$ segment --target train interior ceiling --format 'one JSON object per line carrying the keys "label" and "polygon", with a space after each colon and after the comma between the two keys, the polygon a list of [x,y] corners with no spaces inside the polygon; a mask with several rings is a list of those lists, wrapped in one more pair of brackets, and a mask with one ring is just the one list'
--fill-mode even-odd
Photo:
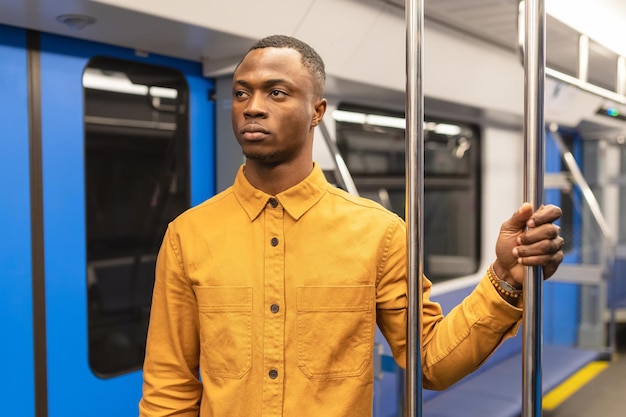
{"label": "train interior ceiling", "polygon": [[[188,1],[183,8],[170,6],[165,10],[154,10],[150,1],[128,3],[121,0],[61,0],[49,4],[31,0],[9,0],[4,2],[0,23],[131,48],[141,53],[155,53],[203,63],[205,75],[211,77],[227,75],[254,40],[272,33],[292,34],[313,43],[325,60],[329,77],[327,95],[346,101],[402,109],[404,104],[404,0],[348,0],[337,2],[326,0],[292,2],[280,5],[282,19],[272,19],[275,11],[271,4],[253,13],[216,13],[208,3]],[[510,116],[521,117],[523,113],[523,68],[518,60],[510,59],[512,55],[518,56],[517,33],[518,5],[516,0],[473,0],[470,4],[461,0],[440,2],[426,0],[424,10],[426,24],[424,67],[424,90],[426,97],[452,103],[461,103],[471,109],[479,109],[485,117],[510,121]],[[545,97],[546,119],[577,128],[590,135],[613,128],[618,131],[622,126],[597,116],[606,101],[548,78]],[[549,15],[546,22],[547,67],[576,79],[579,69],[579,32]],[[588,74],[589,83],[609,91],[622,91],[624,86],[617,86],[617,54],[590,38]],[[346,12],[359,14],[363,24],[346,26],[341,21]],[[483,95],[462,94],[468,81]],[[319,30],[324,24],[335,29],[325,33]],[[273,22],[268,34],[267,20]],[[456,50],[456,54],[447,54],[446,50]],[[467,44],[468,34],[474,41]]]}
{"label": "train interior ceiling", "polygon": [[[257,38],[276,33],[290,34],[310,43],[326,61],[329,110],[316,134],[315,159],[337,185],[371,198],[404,217],[405,4],[403,0],[313,0],[256,2],[243,0],[235,7],[217,6],[201,1],[165,2],[110,0],[4,0],[0,6],[0,48],[4,27],[25,29],[42,36],[42,56],[55,44],[67,43],[62,59],[86,58],[81,64],[81,137],[74,140],[84,164],[84,183],[78,182],[85,225],[84,269],[62,277],[79,282],[86,274],[87,322],[62,324],[60,333],[87,330],[88,364],[63,363],[76,343],[56,334],[54,317],[48,316],[49,394],[49,417],[72,415],[66,395],[55,392],[57,382],[80,384],[85,365],[88,369],[85,402],[117,383],[127,391],[116,404],[103,404],[102,413],[127,415],[136,398],[150,307],[155,258],[167,219],[230,185],[243,158],[230,131],[231,74],[238,61]],[[523,185],[524,68],[518,43],[518,0],[426,0],[423,75],[425,114],[425,274],[435,283],[432,296],[447,311],[465,297],[491,262],[497,229],[521,201]],[[548,393],[590,362],[623,360],[626,311],[626,54],[548,13],[546,21],[546,74],[544,104],[546,128],[545,201],[563,206],[562,233],[567,237],[566,258],[556,274],[544,287],[544,340],[546,347],[544,393]],[[522,342],[520,334],[506,342],[481,369],[444,393],[424,392],[425,416],[455,416],[450,404],[465,404],[478,415],[518,416],[521,366]],[[401,373],[379,333],[377,337],[379,371],[375,383],[374,417],[401,415],[397,399],[403,395]],[[63,348],[63,361],[54,356],[56,339]],[[101,86],[114,81],[124,82],[124,90]],[[198,130],[213,138],[199,147]],[[48,312],[58,302],[48,288]],[[614,7],[626,20],[626,3]],[[337,156],[347,165],[348,177],[337,164]],[[359,16],[359,24],[345,24],[349,16]],[[214,115],[210,126],[202,124],[206,114]],[[84,303],[80,294],[77,311],[80,316]],[[79,51],[67,39],[81,41]],[[501,386],[500,395],[492,395],[492,387]],[[204,99],[202,112],[193,108]],[[66,164],[63,154],[58,166]]]}

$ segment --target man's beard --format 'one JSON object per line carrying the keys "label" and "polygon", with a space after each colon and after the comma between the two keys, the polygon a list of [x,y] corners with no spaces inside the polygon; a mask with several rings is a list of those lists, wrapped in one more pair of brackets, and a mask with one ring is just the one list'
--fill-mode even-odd
{"label": "man's beard", "polygon": [[245,152],[243,153],[246,158],[254,161],[267,163],[276,162],[277,159],[280,154],[280,152],[276,151],[277,152],[267,153],[247,153]]}

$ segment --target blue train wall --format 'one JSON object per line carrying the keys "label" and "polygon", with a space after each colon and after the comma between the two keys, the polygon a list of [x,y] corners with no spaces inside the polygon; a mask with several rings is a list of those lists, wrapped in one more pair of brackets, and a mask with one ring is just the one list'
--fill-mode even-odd
{"label": "blue train wall", "polygon": [[[174,68],[184,74],[190,93],[191,201],[195,205],[215,193],[214,106],[207,93],[213,89],[213,82],[202,77],[201,64],[158,56],[138,57],[132,50],[40,33],[41,136],[43,193],[43,240],[45,291],[45,345],[47,369],[43,370],[47,380],[46,407],[50,417],[81,416],[136,416],[141,387],[140,371],[105,379],[95,376],[88,365],[86,250],[85,209],[83,99],[82,74],[90,59],[98,55],[143,62]],[[4,374],[0,396],[4,415],[35,416],[35,400],[43,400],[34,396],[34,342],[42,335],[33,334],[31,227],[29,140],[27,33],[23,30],[0,25],[0,87],[4,97],[0,102],[0,119],[3,123],[3,137],[0,143],[0,169],[5,185],[1,188],[0,225],[5,234],[0,252],[0,264],[4,268],[0,291],[0,315],[3,319],[3,341],[0,345],[0,355],[4,360]]]}

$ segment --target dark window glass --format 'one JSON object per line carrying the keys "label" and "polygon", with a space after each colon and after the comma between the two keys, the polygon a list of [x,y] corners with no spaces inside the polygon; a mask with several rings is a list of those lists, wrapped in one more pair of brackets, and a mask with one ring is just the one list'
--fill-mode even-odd
{"label": "dark window glass", "polygon": [[[480,253],[480,200],[479,185],[480,173],[478,128],[468,124],[427,118],[425,122],[424,167],[424,271],[427,277],[435,282],[476,272],[479,265]],[[334,115],[337,132],[337,143],[361,196],[375,200],[404,218],[405,214],[405,147],[404,116],[380,110],[365,109],[343,104]]]}
{"label": "dark window glass", "polygon": [[142,367],[153,285],[156,255],[167,223],[190,205],[188,115],[188,89],[182,74],[172,69],[100,57],[92,60],[84,72],[83,81],[84,90],[86,219],[89,347],[89,360],[92,371],[99,376],[111,376]]}

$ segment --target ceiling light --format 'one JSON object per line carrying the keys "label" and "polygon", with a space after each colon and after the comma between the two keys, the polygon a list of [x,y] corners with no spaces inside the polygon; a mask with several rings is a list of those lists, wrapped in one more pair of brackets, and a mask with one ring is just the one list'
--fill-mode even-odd
{"label": "ceiling light", "polygon": [[66,14],[57,16],[56,20],[59,22],[64,24],[68,27],[73,30],[83,30],[86,26],[94,24],[97,21],[94,17],[86,15],[74,14]]}

